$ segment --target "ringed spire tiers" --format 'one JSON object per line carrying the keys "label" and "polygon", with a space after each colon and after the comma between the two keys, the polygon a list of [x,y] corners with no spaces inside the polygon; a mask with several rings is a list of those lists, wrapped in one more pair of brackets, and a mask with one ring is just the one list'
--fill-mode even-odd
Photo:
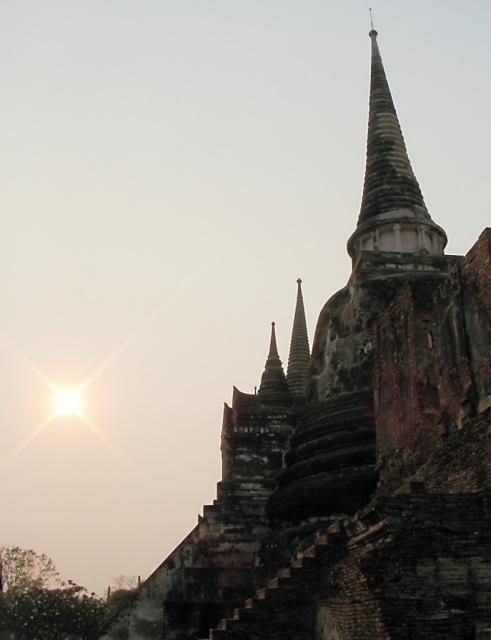
{"label": "ringed spire tiers", "polygon": [[354,513],[369,502],[378,482],[376,429],[375,382],[376,377],[373,326],[405,286],[410,283],[421,293],[436,289],[454,263],[453,257],[442,255],[446,240],[445,232],[431,220],[410,163],[378,48],[376,30],[371,30],[371,79],[366,174],[360,214],[356,230],[348,242],[348,250],[353,260],[353,271],[347,285],[332,295],[321,310],[316,327],[306,389],[305,406],[284,457],[285,465],[277,479],[277,487],[268,501],[268,514],[272,523],[287,527],[302,536],[310,532],[313,523]]}
{"label": "ringed spire tiers", "polygon": [[279,357],[276,340],[275,327],[275,323],[272,321],[269,353],[261,379],[261,382],[258,394],[260,402],[266,405],[284,405],[290,403],[290,396],[286,378],[281,361]]}
{"label": "ringed spire tiers", "polygon": [[365,176],[363,193],[357,228],[348,241],[348,252],[355,262],[363,250],[442,255],[447,239],[444,230],[433,222],[425,204],[421,190],[410,163],[404,139],[381,58],[377,40],[378,33],[373,28],[369,33],[371,41],[371,65],[370,98]]}
{"label": "ringed spire tiers", "polygon": [[310,360],[310,353],[305,313],[301,284],[303,283],[300,277],[297,281],[298,288],[297,291],[297,297],[291,338],[287,374],[287,380],[290,392],[294,399],[302,400],[305,396],[305,389],[308,377],[308,372]]}

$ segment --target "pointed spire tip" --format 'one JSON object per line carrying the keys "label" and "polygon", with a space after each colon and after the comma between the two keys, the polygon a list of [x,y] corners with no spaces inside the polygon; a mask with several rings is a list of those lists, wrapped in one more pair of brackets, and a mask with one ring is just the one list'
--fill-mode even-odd
{"label": "pointed spire tip", "polygon": [[304,398],[305,389],[307,381],[310,358],[310,353],[301,285],[302,281],[299,277],[297,280],[298,289],[291,337],[289,357],[288,362],[287,379],[291,394],[295,399],[300,400]]}
{"label": "pointed spire tip", "polygon": [[376,38],[378,34],[376,30],[374,28],[372,10],[371,6],[369,9],[370,16],[371,30],[369,33],[370,38],[372,38],[372,39]]}
{"label": "pointed spire tip", "polygon": [[275,322],[271,322],[271,335],[269,352],[261,379],[261,383],[258,392],[258,394],[261,404],[270,405],[288,405],[290,402],[290,396],[286,378],[278,352],[275,333]]}

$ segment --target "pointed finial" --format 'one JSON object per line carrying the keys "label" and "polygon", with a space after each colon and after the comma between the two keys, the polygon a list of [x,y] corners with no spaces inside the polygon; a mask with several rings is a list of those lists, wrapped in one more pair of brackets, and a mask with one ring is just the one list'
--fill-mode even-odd
{"label": "pointed finial", "polygon": [[290,396],[286,378],[278,352],[276,341],[275,328],[275,323],[271,322],[271,335],[269,352],[264,371],[261,378],[261,383],[258,392],[260,403],[264,405],[271,405],[284,406],[290,404]]}
{"label": "pointed finial", "polygon": [[294,399],[299,400],[303,400],[308,376],[308,372],[310,360],[310,354],[303,298],[301,285],[303,281],[298,277],[297,282],[298,287],[297,292],[297,298],[291,337],[287,374],[287,379],[291,394]]}
{"label": "pointed finial", "polygon": [[275,322],[271,322],[271,333],[270,344],[269,357],[278,357],[278,352],[276,340],[275,329]]}
{"label": "pointed finial", "polygon": [[373,18],[372,14],[372,10],[373,9],[369,8],[370,16],[371,27],[371,31],[369,33],[370,38],[374,39],[378,36],[378,32],[374,29]]}

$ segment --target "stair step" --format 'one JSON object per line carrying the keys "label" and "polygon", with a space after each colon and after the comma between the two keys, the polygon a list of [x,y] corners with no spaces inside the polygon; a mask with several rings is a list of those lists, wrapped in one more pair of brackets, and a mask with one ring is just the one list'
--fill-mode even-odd
{"label": "stair step", "polygon": [[227,634],[226,630],[218,629],[212,629],[210,632],[209,640],[225,640],[227,636]]}
{"label": "stair step", "polygon": [[296,592],[299,586],[298,581],[294,578],[298,570],[305,569],[307,565],[311,565],[315,558],[318,551],[329,544],[329,533],[318,534],[313,544],[298,554],[296,558],[291,561],[290,567],[279,570],[277,576],[269,580],[266,587],[257,589],[255,596],[245,600],[243,607],[234,609],[232,617],[221,621],[221,628],[211,630],[209,640],[225,640],[234,634],[234,621],[238,623],[247,624],[247,620],[250,616],[254,616],[265,610],[260,603],[273,596],[276,591],[281,593],[282,587],[286,596],[293,593],[292,589]]}

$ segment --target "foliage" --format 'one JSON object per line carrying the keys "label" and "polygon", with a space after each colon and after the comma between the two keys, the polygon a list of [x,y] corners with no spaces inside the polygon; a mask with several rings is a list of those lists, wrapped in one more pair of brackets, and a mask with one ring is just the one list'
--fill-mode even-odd
{"label": "foliage", "polygon": [[52,560],[43,554],[13,546],[1,546],[0,551],[0,566],[3,579],[3,593],[0,593],[0,632],[20,640],[91,640],[97,638],[108,613],[106,603],[92,594],[88,594],[86,589],[70,581],[66,584],[60,582],[58,573]]}
{"label": "foliage", "polygon": [[132,576],[120,574],[114,580],[113,586],[110,590],[135,590],[138,585],[138,580],[136,576]]}
{"label": "foliage", "polygon": [[113,584],[108,590],[106,603],[108,608],[108,611],[111,615],[127,605],[130,601],[137,590],[139,585],[139,577],[120,574],[120,575],[113,579]]}
{"label": "foliage", "polygon": [[136,589],[115,589],[109,593],[106,601],[109,611],[114,612],[120,609],[129,603],[133,595],[136,591]]}
{"label": "foliage", "polygon": [[35,587],[42,588],[59,585],[59,575],[52,560],[44,554],[39,554],[29,549],[24,549],[14,546],[5,545],[0,547],[0,566],[4,592],[16,591],[21,592],[31,589]]}
{"label": "foliage", "polygon": [[54,589],[44,589],[36,586],[23,591],[14,590],[4,595],[2,617],[3,628],[20,640],[29,640],[33,638],[37,640],[63,640],[68,637],[74,640],[91,640],[97,638],[106,617],[106,604],[94,594],[88,595],[85,589],[69,581],[68,585]]}

